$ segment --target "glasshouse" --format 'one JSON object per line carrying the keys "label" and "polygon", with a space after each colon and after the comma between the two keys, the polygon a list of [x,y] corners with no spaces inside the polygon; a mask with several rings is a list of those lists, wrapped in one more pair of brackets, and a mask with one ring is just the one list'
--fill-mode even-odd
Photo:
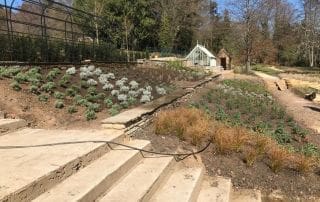
{"label": "glasshouse", "polygon": [[189,65],[194,66],[203,66],[216,67],[216,58],[208,49],[201,45],[197,44],[196,46],[189,54],[186,58],[188,62]]}

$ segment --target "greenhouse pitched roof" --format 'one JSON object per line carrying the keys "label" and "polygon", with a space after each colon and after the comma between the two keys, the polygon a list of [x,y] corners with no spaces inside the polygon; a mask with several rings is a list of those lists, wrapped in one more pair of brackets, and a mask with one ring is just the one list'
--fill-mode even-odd
{"label": "greenhouse pitched roof", "polygon": [[203,46],[198,44],[197,45],[188,55],[187,58],[190,58],[195,51],[199,49],[201,51],[205,53],[208,57],[212,58],[216,58],[210,51]]}

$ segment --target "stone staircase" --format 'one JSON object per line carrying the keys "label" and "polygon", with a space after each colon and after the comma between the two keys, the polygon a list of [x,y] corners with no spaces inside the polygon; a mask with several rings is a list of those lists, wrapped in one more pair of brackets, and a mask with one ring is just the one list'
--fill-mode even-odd
{"label": "stone staircase", "polygon": [[192,158],[177,163],[173,157],[152,155],[129,149],[125,147],[111,144],[106,144],[101,141],[112,141],[143,149],[151,149],[150,142],[145,140],[133,140],[126,137],[122,130],[105,129],[97,130],[53,130],[31,129],[26,128],[17,131],[13,131],[0,137],[0,158],[3,163],[0,164],[0,201],[42,201],[66,202],[77,201],[113,201],[117,202],[144,201],[163,201],[170,202],[197,201],[201,202],[212,201],[244,201],[261,201],[261,192],[249,190],[233,191],[231,180],[221,177],[210,177],[206,175],[203,166]]}

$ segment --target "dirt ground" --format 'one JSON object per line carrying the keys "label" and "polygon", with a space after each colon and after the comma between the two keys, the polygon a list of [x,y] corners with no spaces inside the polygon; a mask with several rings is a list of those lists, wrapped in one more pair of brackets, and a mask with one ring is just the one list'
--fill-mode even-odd
{"label": "dirt ground", "polygon": [[[221,155],[217,154],[214,145],[211,145],[205,152],[201,154],[202,161],[206,167],[207,171],[210,176],[222,176],[232,178],[233,187],[236,189],[256,189],[261,190],[264,195],[268,195],[276,190],[279,191],[293,200],[293,199],[297,200],[298,197],[302,199],[314,196],[320,197],[320,188],[319,184],[320,176],[320,170],[313,173],[302,175],[292,170],[285,170],[275,174],[271,170],[264,161],[255,163],[252,167],[248,167],[244,161],[244,157],[240,153],[236,153],[229,155]],[[137,131],[133,138],[145,139],[150,140],[155,151],[162,152],[189,152],[198,150],[205,146],[206,142],[197,148],[181,140],[174,136],[160,136],[156,135],[152,123],[141,130]]]}
{"label": "dirt ground", "polygon": [[77,113],[71,115],[67,111],[67,109],[62,109],[62,110],[54,108],[54,100],[50,99],[48,103],[39,102],[38,97],[31,94],[27,92],[17,92],[13,90],[9,87],[9,81],[5,80],[0,80],[0,110],[5,112],[7,118],[18,118],[25,119],[27,122],[29,127],[36,128],[52,129],[57,128],[71,129],[80,128],[96,128],[100,127],[100,121],[107,117],[107,112],[102,112],[97,114],[98,118],[94,121],[87,122],[83,116],[84,109],[80,109]]}

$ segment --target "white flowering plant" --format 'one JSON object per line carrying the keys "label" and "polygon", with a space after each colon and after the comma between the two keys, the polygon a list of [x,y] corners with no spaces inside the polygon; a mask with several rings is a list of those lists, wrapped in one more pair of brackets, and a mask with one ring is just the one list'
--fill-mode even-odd
{"label": "white flowering plant", "polygon": [[95,86],[99,83],[93,79],[89,79],[87,82],[88,85],[91,86]]}
{"label": "white flowering plant", "polygon": [[75,67],[70,67],[72,68],[68,68],[66,71],[66,74],[71,75],[75,75],[76,73],[77,72]]}

